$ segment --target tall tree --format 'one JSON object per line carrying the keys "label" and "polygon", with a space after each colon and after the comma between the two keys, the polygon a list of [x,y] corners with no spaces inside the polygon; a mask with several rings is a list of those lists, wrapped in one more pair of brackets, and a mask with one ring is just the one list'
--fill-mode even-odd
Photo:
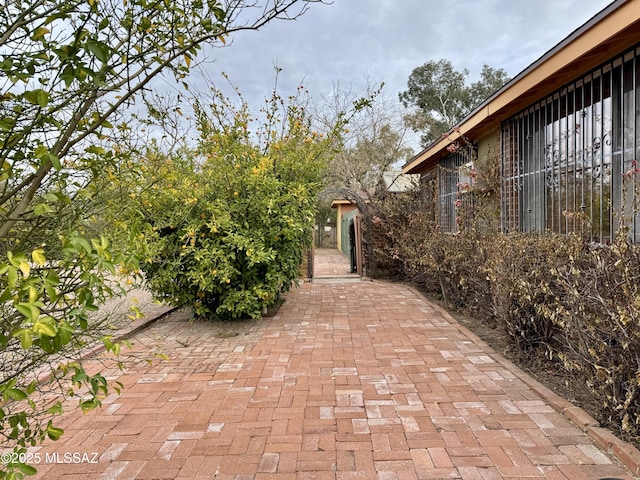
{"label": "tall tree", "polygon": [[[61,403],[51,409],[33,401],[39,386],[33,379],[43,366],[52,369],[50,388],[63,393],[86,387],[89,394],[80,401],[83,409],[96,407],[106,390],[106,381],[100,374],[88,376],[79,362],[70,362],[60,370],[54,370],[62,358],[74,359],[85,344],[105,332],[90,314],[102,300],[115,292],[106,280],[124,259],[106,238],[90,238],[87,233],[101,201],[96,183],[121,169],[133,168],[123,150],[114,145],[115,138],[132,131],[127,119],[128,107],[151,89],[153,79],[166,73],[183,83],[204,45],[222,46],[233,32],[256,30],[274,19],[292,19],[304,13],[310,3],[324,0],[185,0],[8,0],[0,11],[0,217],[0,435],[3,447],[14,447],[16,453],[48,436],[56,440],[62,432],[51,423],[50,414],[60,411]],[[34,473],[32,468],[17,459],[0,466],[0,472]],[[107,336],[101,338],[108,349],[118,352]]]}
{"label": "tall tree", "polygon": [[466,68],[461,71],[455,70],[450,60],[442,59],[438,61],[430,61],[412,71],[407,82],[407,90],[399,94],[400,100],[406,108],[413,108],[413,112],[404,117],[414,131],[422,133],[421,138],[423,146],[427,146],[449,130],[489,96],[510,80],[504,69],[495,69],[484,64],[479,81],[467,85],[467,79],[469,72]]}
{"label": "tall tree", "polygon": [[[343,188],[358,194],[372,194],[381,181],[384,173],[394,170],[399,170],[399,164],[408,159],[414,153],[408,146],[407,132],[408,128],[402,118],[402,109],[398,102],[383,93],[384,84],[376,86],[369,84],[365,97],[371,100],[366,108],[359,110],[349,122],[348,131],[344,133],[344,144],[337,155],[332,159],[327,172],[328,189],[333,190]],[[326,98],[323,113],[325,124],[356,98],[354,92],[337,83],[330,97]]]}

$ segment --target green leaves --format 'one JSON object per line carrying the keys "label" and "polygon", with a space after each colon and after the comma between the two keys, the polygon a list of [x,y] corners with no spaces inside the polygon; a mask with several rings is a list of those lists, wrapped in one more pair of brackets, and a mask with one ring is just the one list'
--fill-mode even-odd
{"label": "green leaves", "polygon": [[40,336],[55,337],[57,332],[57,328],[55,324],[55,320],[50,317],[35,322],[33,326],[33,332]]}
{"label": "green leaves", "polygon": [[422,141],[425,146],[439,138],[450,129],[467,114],[484,101],[488,95],[494,92],[509,80],[506,71],[484,65],[481,75],[481,80],[470,85],[465,84],[469,74],[468,70],[457,71],[449,60],[441,59],[437,61],[430,61],[414,69],[411,73],[407,83],[408,89],[400,94],[400,99],[405,107],[412,107],[416,108],[416,113],[409,116],[408,120],[414,131],[423,133]]}
{"label": "green leaves", "polygon": [[36,29],[33,33],[30,40],[37,41],[43,38],[46,34],[50,33],[50,30],[46,28],[41,26]]}
{"label": "green leaves", "polygon": [[44,90],[40,89],[32,90],[24,92],[23,96],[28,102],[34,105],[37,105],[43,108],[49,104],[50,98],[50,94]]}
{"label": "green leaves", "polygon": [[[315,199],[320,187],[328,141],[308,130],[303,108],[280,111],[282,125],[291,125],[283,139],[272,139],[269,151],[263,152],[253,142],[257,136],[247,128],[248,113],[244,110],[236,111],[234,123],[217,128],[212,125],[202,129],[203,135],[196,151],[183,153],[182,157],[169,160],[157,152],[149,152],[146,168],[161,179],[157,184],[137,190],[139,201],[148,207],[135,209],[139,216],[131,219],[131,223],[149,226],[143,238],[135,237],[135,247],[149,258],[142,266],[149,284],[157,297],[176,305],[192,305],[197,315],[212,318],[259,318],[263,310],[276,302],[283,291],[287,290],[298,277],[303,251],[309,243],[315,209]],[[206,113],[199,117],[205,121]]]}
{"label": "green leaves", "polygon": [[[1,355],[16,361],[15,373],[8,367],[5,373],[20,380],[11,385],[0,384],[0,391],[8,402],[0,411],[4,437],[19,446],[34,445],[46,438],[57,440],[63,431],[42,423],[46,407],[33,404],[33,397],[24,384],[26,378],[51,364],[52,358],[76,358],[83,344],[101,337],[106,327],[95,313],[104,299],[119,292],[111,282],[122,263],[131,271],[138,270],[138,259],[107,239],[131,228],[131,237],[144,247],[138,251],[152,262],[177,249],[181,254],[164,257],[168,265],[189,267],[179,281],[200,283],[209,298],[218,298],[218,285],[229,288],[241,280],[237,260],[246,258],[242,252],[222,248],[209,238],[182,239],[186,228],[201,230],[186,201],[197,188],[176,182],[182,193],[171,200],[171,184],[161,184],[169,190],[149,199],[149,205],[134,205],[147,213],[152,205],[180,206],[159,221],[176,224],[176,235],[165,245],[145,245],[146,225],[125,222],[128,195],[139,191],[110,190],[125,183],[118,178],[135,170],[128,162],[136,148],[136,129],[125,126],[128,106],[164,72],[173,73],[181,82],[198,55],[203,42],[217,43],[236,28],[216,0],[187,2],[132,0],[121,2],[43,0],[38,2],[11,2],[11,8],[3,10],[3,24],[18,26],[2,32],[0,74],[5,79],[0,96],[0,184],[3,190],[0,201],[0,304],[2,308]],[[105,378],[78,374],[74,379],[90,392],[79,407],[85,410],[99,406],[107,387]],[[233,12],[251,24],[262,24],[285,13],[277,6],[257,10],[258,19],[251,20],[247,14],[257,11],[242,4]],[[218,266],[220,274],[207,277],[191,267],[199,242],[211,245],[210,256],[204,255],[203,263],[210,271]],[[251,246],[255,268],[263,268],[269,257],[269,244],[259,242]],[[27,465],[0,466],[0,477],[9,477],[32,472]],[[225,209],[220,202],[201,208],[195,203],[198,212],[214,212],[223,218]],[[108,351],[117,356],[121,346],[109,338],[103,341]],[[104,192],[118,199],[113,218],[104,207],[112,201]],[[72,373],[72,366],[55,371],[56,379]],[[231,222],[218,224],[225,234],[233,234]],[[171,275],[163,265],[164,282]],[[227,190],[224,196],[211,199],[224,203]],[[180,220],[184,212],[191,223]],[[48,413],[62,411],[59,405]]]}
{"label": "green leaves", "polygon": [[20,464],[22,465],[19,465],[19,470],[24,474],[30,476],[36,475],[37,471],[35,467],[28,465],[24,464]]}
{"label": "green leaves", "polygon": [[[74,356],[87,338],[83,333],[88,327],[88,311],[97,309],[96,303],[114,292],[102,282],[105,270],[113,271],[113,253],[106,238],[88,240],[72,232],[63,241],[64,249],[52,250],[44,244],[28,253],[7,251],[5,260],[0,261],[0,300],[3,306],[3,332],[0,336],[0,347],[25,364],[25,371],[33,373],[34,367],[27,368],[32,364],[37,368],[42,366],[35,360],[64,352],[64,356]],[[0,396],[5,402],[0,412],[4,433],[15,443],[21,445],[34,445],[46,438],[58,440],[64,431],[51,423],[47,425],[39,423],[45,407],[33,401],[38,385],[34,382],[25,385],[25,379],[16,375],[0,384]],[[78,365],[74,370],[73,380],[78,388],[87,388],[89,395],[83,398],[81,409],[95,408],[108,391],[106,380],[100,375],[89,376]],[[109,351],[115,355],[119,354],[119,344],[109,339],[105,339]],[[48,415],[62,413],[60,405],[45,408]],[[60,378],[72,368],[63,366],[52,378]],[[45,200],[61,201],[57,195],[48,193]],[[95,339],[96,329],[94,325],[90,336]],[[69,277],[69,271],[76,277]]]}
{"label": "green leaves", "polygon": [[21,347],[25,350],[27,350],[31,348],[33,344],[33,338],[31,329],[20,329],[14,332],[13,336],[19,338]]}
{"label": "green leaves", "polygon": [[46,258],[44,252],[45,251],[41,248],[34,250],[31,255],[34,262],[35,263],[40,266],[44,266],[46,262]]}
{"label": "green leaves", "polygon": [[107,63],[111,52],[111,48],[103,42],[95,40],[89,39],[86,44],[86,49],[100,61],[103,63]]}
{"label": "green leaves", "polygon": [[13,388],[9,388],[4,391],[4,398],[7,399],[18,401],[24,400],[28,397],[27,393],[19,389]]}
{"label": "green leaves", "polygon": [[54,441],[56,441],[60,439],[64,432],[64,430],[60,428],[54,427],[52,423],[50,421],[47,426],[46,433],[48,438]]}
{"label": "green leaves", "polygon": [[38,145],[34,153],[36,157],[44,161],[48,161],[52,164],[55,169],[59,171],[62,167],[59,157],[51,152],[49,150],[46,146],[42,145]]}

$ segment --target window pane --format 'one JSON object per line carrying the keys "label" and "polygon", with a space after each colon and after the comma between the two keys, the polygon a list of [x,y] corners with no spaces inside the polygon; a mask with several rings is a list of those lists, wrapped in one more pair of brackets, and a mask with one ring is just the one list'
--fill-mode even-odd
{"label": "window pane", "polygon": [[640,200],[640,175],[623,175],[636,168],[640,159],[640,99],[638,47],[591,72],[503,123],[502,129],[503,135],[503,230],[541,231],[548,229],[561,233],[582,233],[597,241],[606,242],[611,240],[621,218],[626,218],[633,239],[640,242],[640,216],[634,215]]}

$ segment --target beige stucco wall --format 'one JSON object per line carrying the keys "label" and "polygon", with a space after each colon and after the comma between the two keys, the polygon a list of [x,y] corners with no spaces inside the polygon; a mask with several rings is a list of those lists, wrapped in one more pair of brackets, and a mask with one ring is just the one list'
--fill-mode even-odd
{"label": "beige stucco wall", "polygon": [[475,163],[475,167],[478,173],[477,184],[480,193],[475,197],[479,200],[480,216],[478,220],[479,227],[486,230],[496,230],[500,228],[500,189],[501,167],[501,144],[500,129],[496,128],[480,138],[477,145],[477,157]]}
{"label": "beige stucco wall", "polygon": [[490,156],[496,155],[500,155],[500,135],[499,129],[495,129],[486,135],[480,138],[478,142],[478,157],[479,163],[485,163]]}

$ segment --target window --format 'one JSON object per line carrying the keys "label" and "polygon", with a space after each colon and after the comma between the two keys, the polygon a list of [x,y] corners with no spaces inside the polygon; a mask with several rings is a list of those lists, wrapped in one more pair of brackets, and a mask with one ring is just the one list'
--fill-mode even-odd
{"label": "window", "polygon": [[503,231],[541,232],[547,230],[563,233],[584,233],[595,241],[606,242],[612,239],[619,225],[620,213],[624,213],[630,221],[630,234],[634,241],[640,241],[640,217],[633,217],[632,206],[635,200],[632,177],[624,175],[640,157],[640,64],[638,60],[640,46],[614,59],[502,123],[503,156],[502,215]]}
{"label": "window", "polygon": [[442,232],[450,233],[454,233],[458,232],[460,226],[458,212],[462,203],[470,201],[469,185],[472,183],[469,173],[473,167],[473,163],[469,161],[472,152],[464,148],[454,153],[450,153],[439,163],[438,186],[438,223]]}

